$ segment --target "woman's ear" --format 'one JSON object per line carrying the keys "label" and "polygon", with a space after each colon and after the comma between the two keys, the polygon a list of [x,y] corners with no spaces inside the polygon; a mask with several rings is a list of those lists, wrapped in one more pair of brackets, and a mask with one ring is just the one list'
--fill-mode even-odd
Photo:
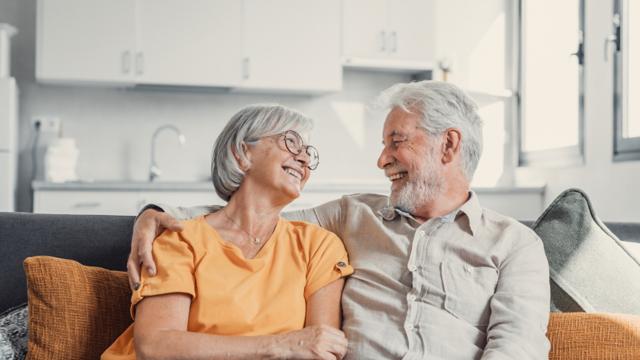
{"label": "woman's ear", "polygon": [[243,156],[241,156],[237,153],[235,149],[232,149],[232,153],[238,165],[242,171],[246,172],[250,169],[251,161],[251,152],[245,142],[242,142],[241,146],[241,150],[243,154]]}
{"label": "woman's ear", "polygon": [[450,128],[445,131],[442,147],[443,151],[443,163],[448,163],[452,162],[460,151],[461,147],[461,143],[462,135],[459,129],[454,128]]}

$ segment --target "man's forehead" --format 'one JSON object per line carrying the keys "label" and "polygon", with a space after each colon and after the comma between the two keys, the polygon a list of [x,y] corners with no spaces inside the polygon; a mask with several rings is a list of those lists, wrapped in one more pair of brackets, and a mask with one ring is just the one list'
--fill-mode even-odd
{"label": "man's forehead", "polygon": [[385,122],[383,130],[382,138],[387,138],[397,136],[406,136],[419,127],[420,123],[414,119],[408,118],[403,119],[395,120]]}

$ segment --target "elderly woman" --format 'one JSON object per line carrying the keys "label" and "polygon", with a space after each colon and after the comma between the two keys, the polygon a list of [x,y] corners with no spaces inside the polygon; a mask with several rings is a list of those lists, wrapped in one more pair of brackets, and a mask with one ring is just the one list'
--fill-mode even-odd
{"label": "elderly woman", "polygon": [[212,162],[213,183],[217,194],[229,203],[217,211],[185,222],[181,232],[166,231],[153,243],[153,255],[160,266],[155,277],[143,272],[140,287],[133,293],[131,310],[135,321],[102,355],[102,359],[243,359],[252,358],[341,359],[346,352],[347,341],[340,329],[340,298],[345,276],[352,272],[342,241],[332,233],[309,223],[288,221],[280,217],[281,210],[299,196],[311,172],[318,166],[318,152],[304,142],[312,126],[311,120],[297,112],[279,105],[254,105],[243,109],[233,116],[216,141]]}

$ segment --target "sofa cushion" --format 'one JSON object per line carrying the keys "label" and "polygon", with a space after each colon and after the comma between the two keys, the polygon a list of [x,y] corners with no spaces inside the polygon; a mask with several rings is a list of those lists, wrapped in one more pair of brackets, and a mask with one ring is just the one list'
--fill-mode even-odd
{"label": "sofa cushion", "polygon": [[551,313],[547,334],[551,344],[550,360],[578,360],[625,359],[640,359],[640,316],[605,313]]}
{"label": "sofa cushion", "polygon": [[598,219],[588,198],[581,190],[569,189],[558,196],[534,224],[533,228],[543,241],[550,268],[551,288],[551,310],[558,311],[612,312],[640,315],[640,263],[621,244],[620,240]]}
{"label": "sofa cushion", "polygon": [[126,273],[94,267],[84,266],[75,261],[45,256],[25,258],[24,265],[28,289],[29,323],[28,334],[29,338],[27,359],[97,359],[100,355],[132,322],[129,315],[130,298],[131,294]]}
{"label": "sofa cushion", "polygon": [[11,360],[21,360],[25,358],[27,350],[27,328],[28,310],[26,304],[23,304],[7,310],[0,315],[0,359]]}

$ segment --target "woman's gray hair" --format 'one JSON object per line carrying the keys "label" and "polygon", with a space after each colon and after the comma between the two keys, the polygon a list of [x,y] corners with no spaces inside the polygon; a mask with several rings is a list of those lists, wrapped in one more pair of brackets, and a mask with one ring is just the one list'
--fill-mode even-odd
{"label": "woman's gray hair", "polygon": [[211,176],[216,193],[225,201],[229,201],[233,193],[240,187],[245,175],[234,155],[234,153],[243,161],[248,161],[243,148],[243,144],[251,145],[264,137],[283,133],[288,130],[293,130],[304,136],[312,130],[313,124],[312,120],[298,111],[276,104],[255,104],[246,107],[237,112],[230,120],[219,135],[214,145],[211,164]]}
{"label": "woman's gray hair", "polygon": [[397,84],[382,92],[378,100],[379,104],[386,108],[399,107],[408,112],[417,112],[422,118],[421,124],[432,137],[440,136],[449,128],[458,128],[462,134],[461,147],[463,172],[468,181],[472,180],[482,152],[482,127],[483,123],[477,112],[478,106],[463,90],[456,86],[445,82],[427,80],[418,82]]}

